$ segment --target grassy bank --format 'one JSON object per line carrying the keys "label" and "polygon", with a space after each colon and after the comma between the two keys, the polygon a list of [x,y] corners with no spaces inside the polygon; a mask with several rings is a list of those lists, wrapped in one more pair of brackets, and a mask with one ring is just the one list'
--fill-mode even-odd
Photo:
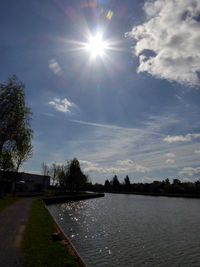
{"label": "grassy bank", "polygon": [[21,248],[23,258],[22,261],[23,266],[32,267],[42,267],[44,266],[53,267],[57,266],[62,267],[77,267],[79,266],[76,261],[74,257],[68,252],[66,247],[59,241],[53,241],[51,237],[51,233],[57,232],[57,230],[53,221],[53,220],[44,206],[41,200],[35,200],[32,209],[28,224],[27,225],[23,242]]}
{"label": "grassy bank", "polygon": [[1,211],[7,207],[11,205],[20,198],[16,197],[17,196],[5,196],[1,198],[0,199],[0,211]]}

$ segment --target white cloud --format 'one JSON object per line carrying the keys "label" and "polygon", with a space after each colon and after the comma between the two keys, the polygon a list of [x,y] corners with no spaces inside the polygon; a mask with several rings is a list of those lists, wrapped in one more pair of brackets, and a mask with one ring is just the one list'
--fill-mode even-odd
{"label": "white cloud", "polygon": [[80,163],[83,169],[83,171],[87,173],[92,172],[96,172],[109,175],[120,174],[126,174],[136,172],[143,173],[149,171],[149,168],[147,168],[141,165],[135,163],[131,160],[119,160],[114,163],[113,166],[101,165],[101,166],[97,163],[92,162],[83,160],[80,160]]}
{"label": "white cloud", "polygon": [[149,168],[147,168],[141,165],[135,163],[131,160],[118,160],[116,163],[116,165],[122,167],[125,171],[125,172],[129,171],[130,172],[144,172],[149,171]]}
{"label": "white cloud", "polygon": [[70,109],[74,104],[71,102],[66,98],[62,99],[58,98],[54,98],[53,101],[50,101],[49,104],[53,106],[59,111],[66,113],[70,113],[71,112]]}
{"label": "white cloud", "polygon": [[180,176],[181,175],[185,174],[191,176],[195,176],[200,175],[200,167],[192,168],[194,167],[185,167],[180,171],[179,172]]}
{"label": "white cloud", "polygon": [[168,164],[174,164],[175,162],[175,160],[173,159],[167,159],[166,162]]}
{"label": "white cloud", "polygon": [[[151,172],[155,170],[161,170],[166,168],[166,160],[169,158],[176,159],[176,167],[174,164],[172,168],[182,168],[186,166],[194,166],[199,163],[199,159],[195,156],[194,152],[196,148],[196,143],[190,142],[173,143],[169,150],[169,144],[166,142],[162,142],[165,136],[162,134],[163,128],[165,129],[170,127],[176,123],[181,123],[168,115],[166,117],[162,116],[160,117],[150,118],[148,123],[144,125],[144,128],[129,128],[113,125],[101,124],[83,121],[77,121],[73,120],[74,123],[79,123],[84,125],[87,127],[88,133],[87,138],[83,137],[81,140],[71,141],[68,147],[73,150],[73,154],[80,159],[87,160],[91,162],[96,162],[100,165],[92,167],[93,170],[98,167],[98,177],[105,176],[104,174],[101,175],[99,167],[102,167],[104,172],[109,169],[110,166],[117,169],[122,168],[124,172],[125,167],[121,164],[131,165],[132,158],[134,163],[149,169]],[[171,157],[166,154],[170,153],[175,155],[175,157]],[[126,167],[127,174],[132,174],[131,170],[129,173],[127,166]],[[134,166],[135,170],[140,167]],[[64,149],[62,153],[67,153]],[[136,173],[135,177],[139,175]]]}
{"label": "white cloud", "polygon": [[195,150],[196,155],[197,154],[200,154],[200,150]]}
{"label": "white cloud", "polygon": [[198,73],[200,70],[200,19],[200,0],[157,0],[153,1],[147,1],[144,5],[144,10],[148,21],[140,25],[133,27],[132,31],[125,35],[132,37],[136,40],[134,51],[135,55],[139,57],[140,63],[138,68],[138,72],[147,72],[156,77],[163,78],[192,86],[197,86],[199,83]]}
{"label": "white cloud", "polygon": [[188,134],[184,136],[183,135],[173,136],[168,135],[168,136],[164,138],[164,142],[165,141],[169,143],[182,142],[189,142],[193,140],[191,139],[195,139],[200,137],[200,133],[196,134]]}
{"label": "white cloud", "polygon": [[160,178],[154,177],[150,177],[144,176],[142,177],[141,177],[139,181],[135,181],[138,182],[147,183],[151,183],[155,181],[162,181],[162,179]]}
{"label": "white cloud", "polygon": [[175,154],[173,153],[167,153],[166,156],[168,158],[174,158],[175,156]]}

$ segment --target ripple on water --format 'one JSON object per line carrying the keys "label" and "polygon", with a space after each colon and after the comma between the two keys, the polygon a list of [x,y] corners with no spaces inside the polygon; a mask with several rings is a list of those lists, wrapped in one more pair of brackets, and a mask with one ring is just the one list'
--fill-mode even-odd
{"label": "ripple on water", "polygon": [[200,243],[197,232],[200,233],[200,213],[196,212],[199,207],[199,200],[178,199],[174,198],[154,197],[127,195],[106,194],[105,198],[93,199],[62,204],[50,205],[49,209],[72,242],[89,267],[112,267],[116,266],[123,267],[176,267],[180,266],[189,267],[199,267],[200,249]]}

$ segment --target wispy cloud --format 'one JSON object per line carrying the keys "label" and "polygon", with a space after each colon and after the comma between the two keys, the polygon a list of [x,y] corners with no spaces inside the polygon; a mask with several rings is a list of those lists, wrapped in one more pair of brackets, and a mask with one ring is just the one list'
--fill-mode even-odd
{"label": "wispy cloud", "polygon": [[[72,146],[75,154],[77,157],[99,164],[94,166],[89,166],[94,170],[96,167],[100,171],[99,167],[108,168],[107,163],[112,167],[123,168],[122,163],[127,165],[132,164],[132,160],[135,164],[135,170],[137,165],[142,166],[150,170],[160,170],[166,168],[166,160],[170,159],[167,164],[171,164],[174,170],[175,167],[180,168],[188,165],[185,164],[197,164],[198,160],[194,153],[196,146],[196,144],[192,142],[186,142],[176,143],[174,142],[170,152],[168,142],[163,142],[164,136],[162,133],[163,123],[166,129],[173,121],[169,116],[168,119],[164,117],[156,118],[155,120],[151,119],[147,124],[143,125],[143,128],[129,128],[104,124],[94,123],[82,121],[73,121],[73,122],[82,124],[86,126],[88,130],[87,138],[74,142]],[[198,136],[192,133],[191,139]],[[135,172],[130,170],[128,173]],[[176,165],[174,165],[175,161],[176,159]],[[118,165],[116,167],[116,161]]]}
{"label": "wispy cloud", "polygon": [[176,81],[183,84],[187,84],[193,86],[199,86],[198,72],[200,71],[200,51],[199,47],[200,33],[199,29],[200,23],[199,15],[200,13],[200,4],[199,0],[156,0],[152,1],[147,1],[144,5],[144,10],[147,18],[146,22],[140,25],[133,27],[132,31],[126,35],[134,38],[136,42],[134,50],[135,55],[139,57],[140,63],[138,68],[138,72],[147,72],[156,77],[167,79],[171,81]]}
{"label": "wispy cloud", "polygon": [[54,106],[56,110],[66,113],[70,113],[71,111],[70,109],[74,104],[71,102],[66,98],[62,99],[58,98],[54,98],[53,100],[48,103],[53,106]]}
{"label": "wispy cloud", "polygon": [[182,135],[172,136],[168,135],[168,136],[164,138],[164,142],[165,141],[169,143],[182,142],[189,142],[193,140],[193,139],[200,138],[200,133],[196,134],[188,134],[184,136]]}
{"label": "wispy cloud", "polygon": [[79,129],[79,123],[81,126],[81,132],[77,131],[75,140],[62,139],[59,146],[53,147],[52,151],[49,151],[49,144],[43,141],[38,144],[38,147],[45,145],[48,149],[48,162],[61,161],[66,159],[66,151],[68,151],[67,156],[68,160],[76,157],[80,160],[81,166],[85,173],[89,174],[94,181],[104,182],[106,178],[111,177],[116,174],[121,179],[127,175],[134,177],[134,181],[141,181],[140,177],[152,177],[153,181],[157,177],[167,177],[171,176],[175,177],[179,171],[188,166],[195,167],[199,165],[199,155],[193,152],[198,149],[197,142],[192,142],[196,135],[192,134],[191,142],[173,142],[170,146],[168,142],[162,141],[166,136],[164,132],[176,124],[181,125],[180,121],[176,122],[167,112],[167,116],[158,116],[155,118],[150,117],[147,123],[141,125],[137,128],[135,127],[129,128],[116,125],[112,125],[78,120],[73,120],[69,119],[67,122],[68,128],[73,123],[77,124],[75,129]]}
{"label": "wispy cloud", "polygon": [[167,153],[166,156],[168,158],[174,158],[175,156],[175,154],[173,153]]}
{"label": "wispy cloud", "polygon": [[200,167],[192,168],[194,167],[184,167],[180,172],[179,170],[179,174],[182,175],[187,174],[185,175],[194,176],[199,176],[200,174]]}
{"label": "wispy cloud", "polygon": [[97,163],[92,162],[83,160],[80,160],[80,163],[83,168],[84,172],[89,173],[102,173],[108,175],[113,175],[118,174],[116,175],[122,174],[135,173],[135,172],[142,173],[149,171],[149,169],[141,165],[135,163],[131,160],[119,160],[112,164],[112,166],[113,167],[104,165],[105,166],[101,166]]}

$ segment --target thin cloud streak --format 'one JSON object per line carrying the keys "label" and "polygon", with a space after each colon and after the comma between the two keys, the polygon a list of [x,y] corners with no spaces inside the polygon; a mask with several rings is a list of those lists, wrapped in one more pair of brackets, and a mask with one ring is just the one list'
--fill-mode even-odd
{"label": "thin cloud streak", "polygon": [[[150,171],[153,170],[161,170],[169,167],[174,169],[178,168],[182,168],[188,164],[197,164],[198,160],[198,155],[195,156],[194,151],[197,145],[192,143],[193,138],[197,138],[198,134],[189,134],[191,141],[190,143],[182,142],[180,147],[179,142],[174,142],[173,147],[169,146],[169,142],[163,142],[163,133],[158,131],[162,129],[163,121],[165,128],[173,121],[172,118],[158,117],[154,120],[150,121],[144,126],[147,128],[128,128],[110,125],[73,120],[73,122],[79,123],[88,126],[93,126],[89,130],[89,137],[74,143],[73,149],[76,151],[79,158],[83,158],[98,165],[88,166],[87,171],[95,172],[95,169],[100,174],[101,170],[104,174],[103,168],[108,169],[107,162],[116,170],[121,168],[120,162],[127,164],[129,162],[133,162],[137,165],[142,166]],[[80,149],[83,145],[88,148]],[[124,168],[120,169],[124,174]],[[115,170],[110,168],[110,172]],[[133,172],[136,170],[129,170]],[[123,160],[128,158],[128,160]]]}

